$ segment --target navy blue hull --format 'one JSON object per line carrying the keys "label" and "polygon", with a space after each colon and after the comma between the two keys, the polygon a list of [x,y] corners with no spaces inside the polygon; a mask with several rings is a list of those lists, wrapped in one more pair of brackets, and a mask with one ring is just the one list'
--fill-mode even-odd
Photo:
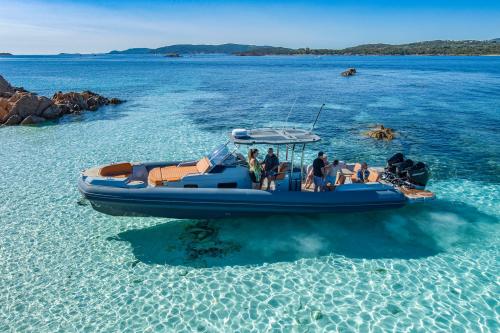
{"label": "navy blue hull", "polygon": [[272,192],[242,189],[182,188],[152,188],[128,189],[103,186],[92,186],[80,179],[79,189],[97,211],[111,215],[128,216],[146,216],[199,219],[267,215],[295,215],[346,212],[355,212],[371,210],[397,208],[404,206],[406,202],[404,195],[389,186],[378,184],[353,184],[344,185],[331,192],[314,193],[310,192]]}

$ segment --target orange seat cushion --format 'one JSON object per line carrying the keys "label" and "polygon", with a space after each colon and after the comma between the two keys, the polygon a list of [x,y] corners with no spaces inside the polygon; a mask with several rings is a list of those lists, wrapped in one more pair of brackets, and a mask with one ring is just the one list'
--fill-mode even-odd
{"label": "orange seat cushion", "polygon": [[195,174],[199,173],[197,166],[169,166],[167,167],[162,167],[161,170],[162,179],[165,181],[172,182],[179,181],[185,176],[189,174]]}
{"label": "orange seat cushion", "polygon": [[358,180],[357,174],[360,169],[361,169],[361,165],[360,163],[356,163],[353,170],[353,174],[351,175],[351,179],[353,182],[357,182]]}
{"label": "orange seat cushion", "polygon": [[197,162],[196,167],[199,173],[204,173],[208,171],[210,169],[211,165],[210,160],[206,157],[203,158]]}
{"label": "orange seat cushion", "polygon": [[149,171],[148,179],[148,183],[153,186],[159,186],[163,185],[163,181],[160,167],[156,167],[158,168],[154,168]]}
{"label": "orange seat cushion", "polygon": [[275,178],[277,180],[282,180],[284,179],[288,169],[288,163],[284,162],[283,162],[281,163],[280,163],[278,168],[278,172]]}
{"label": "orange seat cushion", "polygon": [[117,163],[102,167],[99,172],[99,175],[106,177],[125,178],[131,175],[132,171],[133,168],[131,163],[125,162],[127,163]]}
{"label": "orange seat cushion", "polygon": [[149,184],[156,186],[162,186],[164,181],[170,182],[174,182],[179,181],[185,176],[189,174],[201,174],[206,172],[210,169],[211,165],[209,158],[205,157],[199,161],[198,161],[196,165],[182,166],[170,166],[153,168],[149,173],[148,180]]}
{"label": "orange seat cushion", "polygon": [[373,170],[369,170],[370,173],[368,177],[368,182],[378,182],[380,175],[377,171],[372,169]]}

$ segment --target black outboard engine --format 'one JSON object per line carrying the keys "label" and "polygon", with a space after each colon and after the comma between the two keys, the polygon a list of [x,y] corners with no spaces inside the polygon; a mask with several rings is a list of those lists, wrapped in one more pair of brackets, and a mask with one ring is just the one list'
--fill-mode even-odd
{"label": "black outboard engine", "polygon": [[410,159],[408,159],[404,161],[395,165],[396,167],[396,173],[399,177],[403,177],[407,175],[406,174],[407,170],[408,170],[414,166],[414,162]]}
{"label": "black outboard engine", "polygon": [[404,162],[404,155],[401,153],[397,153],[390,158],[387,161],[386,171],[391,173],[395,173],[396,171],[396,165],[400,164],[400,163]]}
{"label": "black outboard engine", "polygon": [[418,186],[420,186],[425,187],[430,177],[430,173],[428,167],[422,162],[418,162],[406,171],[407,173],[407,177],[409,182]]}
{"label": "black outboard engine", "polygon": [[430,173],[428,167],[422,162],[415,163],[410,159],[405,159],[403,153],[397,153],[388,159],[384,174],[382,175],[382,179],[400,187],[401,185],[413,188],[421,188],[425,187],[430,177]]}

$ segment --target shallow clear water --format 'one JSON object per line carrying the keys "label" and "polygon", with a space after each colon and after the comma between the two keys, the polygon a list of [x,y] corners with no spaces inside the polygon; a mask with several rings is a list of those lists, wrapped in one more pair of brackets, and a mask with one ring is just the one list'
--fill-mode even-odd
{"label": "shallow clear water", "polygon": [[[77,116],[69,116],[50,126],[0,128],[0,331],[144,331],[231,331],[235,330],[334,331],[499,331],[499,295],[500,142],[500,57],[256,57],[204,56],[173,59],[158,57],[100,56],[96,57],[17,57],[0,59],[0,73],[12,83],[49,96],[57,90],[93,90],[108,96],[127,99],[128,103]],[[282,124],[294,100],[296,105],[288,123],[309,126],[322,102],[327,106],[316,129],[325,139],[307,154],[310,159],[318,148],[344,160],[366,160],[370,164],[381,164],[397,150],[429,163],[434,177],[429,185],[439,198],[430,205],[417,205],[385,212],[307,217],[197,221],[144,218],[109,217],[93,211],[80,197],[75,183],[81,168],[122,160],[143,161],[197,157],[226,139],[229,128]],[[399,131],[399,137],[391,143],[375,142],[360,135],[372,123],[382,123]],[[338,73],[353,65],[360,74],[347,80]]]}

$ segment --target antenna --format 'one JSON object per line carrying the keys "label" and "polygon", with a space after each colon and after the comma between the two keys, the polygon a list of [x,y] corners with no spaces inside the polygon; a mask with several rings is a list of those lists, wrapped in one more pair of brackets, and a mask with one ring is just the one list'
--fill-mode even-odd
{"label": "antenna", "polygon": [[323,103],[319,111],[318,112],[316,117],[314,123],[313,123],[310,131],[312,132],[323,109],[325,105],[325,103]]}
{"label": "antenna", "polygon": [[292,112],[297,100],[297,97],[296,97],[293,104],[292,105],[287,116],[284,127],[283,126],[283,131],[287,126],[288,120]]}

